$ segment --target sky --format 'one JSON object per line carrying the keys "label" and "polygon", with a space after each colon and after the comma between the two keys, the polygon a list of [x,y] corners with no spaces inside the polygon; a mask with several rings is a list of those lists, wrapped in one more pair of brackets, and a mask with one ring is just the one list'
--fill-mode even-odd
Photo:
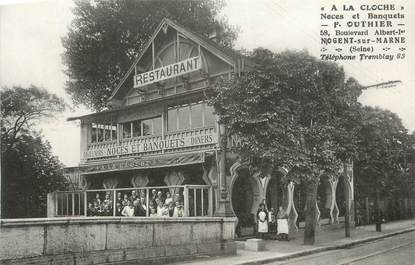
{"label": "sky", "polygon": [[[66,78],[61,58],[63,50],[61,39],[65,35],[73,17],[71,10],[75,4],[70,0],[49,0],[43,1],[17,0],[0,0],[0,87],[18,85],[25,86],[34,85],[42,87],[64,98],[71,104],[69,96],[65,93],[64,86]],[[251,50],[259,46],[278,52],[288,49],[307,50],[313,55],[318,56],[321,49],[319,39],[321,6],[327,6],[333,2],[325,0],[315,1],[289,0],[227,0],[221,16],[227,18],[229,24],[238,26],[240,31],[235,48]],[[354,77],[364,86],[392,80],[401,80],[402,83],[393,88],[367,90],[359,99],[364,105],[377,106],[391,110],[400,116],[405,126],[411,131],[415,130],[415,51],[410,47],[415,47],[415,5],[414,1],[393,0],[389,2],[405,5],[406,24],[413,27],[407,27],[407,59],[401,61],[368,63],[356,62],[340,62],[347,74]],[[66,166],[77,166],[80,158],[80,131],[78,122],[69,122],[65,120],[69,117],[90,113],[86,108],[79,107],[74,110],[68,111],[54,119],[41,122],[38,126],[47,140],[51,143],[52,150]],[[343,0],[344,3],[360,3],[360,0]]]}

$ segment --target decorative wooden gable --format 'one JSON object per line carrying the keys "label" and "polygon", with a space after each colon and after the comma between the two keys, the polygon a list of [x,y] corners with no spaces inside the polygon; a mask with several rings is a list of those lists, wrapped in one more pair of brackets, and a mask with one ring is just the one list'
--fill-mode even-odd
{"label": "decorative wooden gable", "polygon": [[109,100],[109,104],[113,106],[122,106],[136,104],[141,102],[163,97],[174,95],[205,88],[209,85],[209,82],[221,76],[226,76],[233,72],[240,72],[244,65],[242,56],[232,50],[223,48],[211,40],[204,38],[185,29],[168,19],[163,19],[148,43],[115,90]]}

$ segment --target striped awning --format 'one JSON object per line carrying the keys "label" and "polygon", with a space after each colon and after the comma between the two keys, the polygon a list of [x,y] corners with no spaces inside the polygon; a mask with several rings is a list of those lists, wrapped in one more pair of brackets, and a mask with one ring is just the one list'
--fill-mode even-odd
{"label": "striped awning", "polygon": [[113,161],[106,161],[105,163],[82,165],[80,167],[81,174],[93,174],[107,172],[114,172],[127,170],[144,169],[156,168],[171,167],[193,164],[203,163],[205,160],[205,152],[198,152],[196,153],[186,153],[171,155],[162,155],[121,160]]}

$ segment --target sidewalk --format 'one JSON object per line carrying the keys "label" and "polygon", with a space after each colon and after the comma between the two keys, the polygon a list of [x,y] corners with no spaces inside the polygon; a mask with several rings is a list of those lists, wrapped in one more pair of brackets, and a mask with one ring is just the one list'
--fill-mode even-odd
{"label": "sidewalk", "polygon": [[344,233],[344,228],[328,229],[321,230],[317,227],[316,234],[316,241],[314,246],[307,246],[303,245],[303,235],[304,231],[300,230],[291,234],[289,242],[282,242],[271,240],[266,240],[266,251],[258,252],[243,250],[238,250],[236,256],[220,257],[202,257],[189,261],[174,264],[220,265],[219,264],[231,265],[251,264],[260,264],[264,262],[268,262],[287,259],[335,249],[343,248],[358,244],[367,242],[386,237],[415,230],[415,219],[399,221],[382,224],[382,232],[375,232],[375,225],[361,226],[351,230],[351,238],[345,238]]}

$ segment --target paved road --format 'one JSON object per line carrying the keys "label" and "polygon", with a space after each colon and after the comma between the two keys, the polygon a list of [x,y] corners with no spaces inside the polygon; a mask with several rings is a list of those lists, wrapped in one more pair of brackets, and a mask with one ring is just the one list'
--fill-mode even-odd
{"label": "paved road", "polygon": [[283,261],[270,263],[268,264],[280,265],[284,264],[289,265],[330,265],[334,264],[343,265],[349,264],[358,265],[415,265],[415,231],[412,232],[378,240],[366,244],[358,245],[348,249],[335,250]]}

